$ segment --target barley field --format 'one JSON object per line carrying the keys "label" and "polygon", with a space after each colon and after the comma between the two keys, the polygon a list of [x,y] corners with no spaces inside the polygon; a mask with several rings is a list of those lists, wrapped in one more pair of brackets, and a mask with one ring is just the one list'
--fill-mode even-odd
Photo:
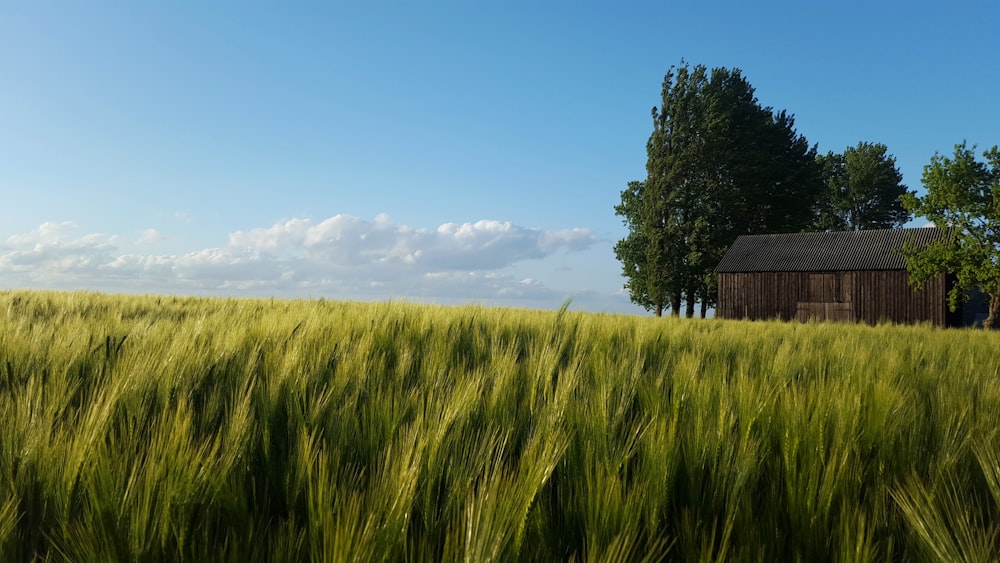
{"label": "barley field", "polygon": [[1000,545],[1000,335],[966,330],[645,318],[584,313],[312,300],[221,299],[0,291],[0,560],[7,562],[326,561],[993,561]]}

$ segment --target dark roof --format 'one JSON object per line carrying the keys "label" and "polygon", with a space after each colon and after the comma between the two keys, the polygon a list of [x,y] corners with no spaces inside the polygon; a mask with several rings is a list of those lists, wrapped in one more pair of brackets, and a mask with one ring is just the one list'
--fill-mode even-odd
{"label": "dark roof", "polygon": [[937,228],[906,228],[860,231],[755,235],[746,235],[738,237],[716,268],[716,272],[730,273],[737,272],[832,271],[885,270],[905,270],[905,261],[899,251],[907,240],[912,240],[922,245],[941,239],[945,232]]}

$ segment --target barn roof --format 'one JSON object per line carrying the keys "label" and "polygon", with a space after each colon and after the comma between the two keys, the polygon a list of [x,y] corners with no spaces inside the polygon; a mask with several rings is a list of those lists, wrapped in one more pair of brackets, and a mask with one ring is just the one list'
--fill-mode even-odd
{"label": "barn roof", "polygon": [[907,240],[912,240],[921,245],[940,240],[945,233],[939,228],[906,228],[859,231],[755,235],[746,235],[738,237],[716,268],[716,272],[726,273],[743,272],[832,271],[885,270],[905,270],[905,261],[899,251]]}

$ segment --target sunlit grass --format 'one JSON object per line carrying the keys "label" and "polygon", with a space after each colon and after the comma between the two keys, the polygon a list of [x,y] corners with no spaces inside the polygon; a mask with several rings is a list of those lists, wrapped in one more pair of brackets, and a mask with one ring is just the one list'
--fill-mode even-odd
{"label": "sunlit grass", "polygon": [[110,296],[82,293],[0,292],[0,561],[884,561],[991,560],[1000,545],[1000,336],[974,331],[912,327],[695,321],[559,312],[381,303]]}

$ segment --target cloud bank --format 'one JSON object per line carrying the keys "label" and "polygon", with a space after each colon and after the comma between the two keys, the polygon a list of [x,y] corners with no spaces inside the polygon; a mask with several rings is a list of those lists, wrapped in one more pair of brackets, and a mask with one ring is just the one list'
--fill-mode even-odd
{"label": "cloud bank", "polygon": [[370,220],[340,214],[318,222],[298,217],[267,227],[231,232],[225,245],[171,255],[140,252],[164,239],[164,234],[149,228],[127,242],[121,235],[84,233],[72,222],[46,223],[31,232],[10,236],[0,244],[0,286],[20,287],[240,295],[323,296],[348,299],[407,298],[445,302],[469,301],[527,303],[536,300],[560,300],[566,296],[534,279],[519,279],[503,272],[505,268],[523,261],[544,259],[557,253],[581,251],[592,247],[598,240],[590,229],[544,230],[519,226],[507,221],[484,220],[471,223],[446,223],[433,230],[398,224],[383,214]]}

